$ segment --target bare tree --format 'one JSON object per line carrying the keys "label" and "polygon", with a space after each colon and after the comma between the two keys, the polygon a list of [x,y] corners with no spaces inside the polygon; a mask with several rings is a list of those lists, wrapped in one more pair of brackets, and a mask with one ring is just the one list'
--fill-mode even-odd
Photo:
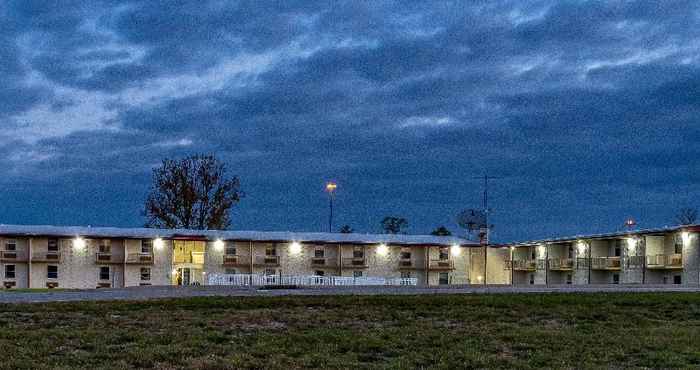
{"label": "bare tree", "polygon": [[166,159],[161,166],[153,170],[153,175],[151,189],[145,203],[146,226],[158,228],[211,229],[227,229],[230,225],[230,209],[239,202],[243,194],[240,189],[240,182],[237,176],[227,177],[225,165],[221,163],[212,155],[194,155],[180,160]]}
{"label": "bare tree", "polygon": [[342,233],[352,233],[354,232],[353,228],[348,225],[344,225],[344,226],[340,228],[339,232]]}
{"label": "bare tree", "polygon": [[402,232],[408,226],[408,222],[405,218],[392,216],[386,216],[381,222],[381,226],[385,233],[392,234],[398,234]]}
{"label": "bare tree", "polygon": [[688,225],[695,224],[697,220],[698,214],[698,210],[695,208],[691,208],[687,207],[685,208],[681,208],[675,217],[676,222],[680,225]]}
{"label": "bare tree", "polygon": [[467,209],[460,212],[457,216],[457,222],[459,226],[465,230],[468,238],[470,238],[473,232],[481,229],[485,228],[487,223],[485,211],[472,209]]}

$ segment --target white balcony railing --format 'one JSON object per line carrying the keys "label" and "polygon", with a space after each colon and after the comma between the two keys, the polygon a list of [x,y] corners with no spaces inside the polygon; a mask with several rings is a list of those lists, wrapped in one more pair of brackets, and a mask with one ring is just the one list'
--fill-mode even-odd
{"label": "white balcony railing", "polygon": [[417,285],[417,278],[392,278],[370,277],[358,277],[320,276],[292,276],[270,275],[232,274],[221,274],[213,273],[208,276],[208,285],[247,286],[355,286],[376,286],[380,285],[401,286],[406,286]]}

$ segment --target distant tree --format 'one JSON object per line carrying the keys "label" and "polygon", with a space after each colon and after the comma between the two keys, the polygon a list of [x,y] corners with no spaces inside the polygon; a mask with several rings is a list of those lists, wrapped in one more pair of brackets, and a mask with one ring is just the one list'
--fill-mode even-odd
{"label": "distant tree", "polygon": [[181,159],[165,159],[160,167],[153,170],[151,189],[145,203],[146,226],[157,228],[212,229],[227,229],[230,225],[230,209],[239,202],[243,195],[240,189],[240,182],[237,176],[227,177],[225,164],[221,163],[212,155],[195,155]]}
{"label": "distant tree", "polygon": [[392,216],[386,216],[381,222],[381,226],[385,233],[390,234],[398,234],[402,232],[408,226],[408,222],[405,218]]}
{"label": "distant tree", "polygon": [[439,226],[439,227],[432,231],[431,234],[431,235],[438,236],[450,236],[453,234],[444,226]]}
{"label": "distant tree", "polygon": [[698,216],[698,210],[695,208],[691,208],[687,207],[685,208],[681,208],[675,217],[676,222],[680,225],[686,225],[695,224],[697,220]]}
{"label": "distant tree", "polygon": [[457,216],[457,223],[461,228],[465,229],[467,237],[471,237],[474,231],[482,229],[486,227],[486,215],[484,211],[480,210],[471,209],[467,209],[460,212]]}
{"label": "distant tree", "polygon": [[344,226],[340,228],[339,232],[342,233],[352,233],[355,231],[348,225],[344,225]]}

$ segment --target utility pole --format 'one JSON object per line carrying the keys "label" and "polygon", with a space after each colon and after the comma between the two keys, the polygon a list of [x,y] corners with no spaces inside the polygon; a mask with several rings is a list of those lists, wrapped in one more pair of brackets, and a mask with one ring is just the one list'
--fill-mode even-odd
{"label": "utility pole", "polygon": [[484,274],[483,285],[487,285],[487,259],[489,238],[490,230],[489,219],[488,196],[488,184],[489,180],[500,179],[499,177],[494,177],[484,173],[484,177],[477,177],[473,179],[483,179],[484,183],[483,200],[484,213],[485,225],[485,230],[482,239],[482,243],[484,246]]}
{"label": "utility pole", "polygon": [[328,192],[329,196],[329,213],[328,228],[328,232],[330,233],[332,232],[333,216],[333,202],[335,194],[335,190],[337,189],[337,184],[333,182],[328,182],[326,185],[326,191]]}

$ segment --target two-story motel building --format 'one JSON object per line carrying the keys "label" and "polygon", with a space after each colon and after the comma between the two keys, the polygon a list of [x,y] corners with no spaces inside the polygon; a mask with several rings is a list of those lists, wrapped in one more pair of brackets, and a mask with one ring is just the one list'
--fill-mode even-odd
{"label": "two-story motel building", "polygon": [[[206,274],[232,274],[360,277],[415,278],[420,285],[465,284],[483,281],[483,249],[476,243],[459,238],[409,235],[229,231],[212,231],[110,228],[0,225],[0,277],[4,288],[75,288],[124,287],[144,285],[186,285],[207,283]],[[493,274],[506,275],[501,268]]]}
{"label": "two-story motel building", "polygon": [[207,284],[207,274],[242,274],[263,275],[412,278],[420,285],[500,284],[505,285],[610,284],[698,284],[700,271],[698,254],[700,225],[570,237],[488,246],[485,262],[483,245],[462,238],[416,235],[363,234],[176,230],[163,229],[0,225],[0,288],[77,288],[124,287],[146,285],[178,285]]}

